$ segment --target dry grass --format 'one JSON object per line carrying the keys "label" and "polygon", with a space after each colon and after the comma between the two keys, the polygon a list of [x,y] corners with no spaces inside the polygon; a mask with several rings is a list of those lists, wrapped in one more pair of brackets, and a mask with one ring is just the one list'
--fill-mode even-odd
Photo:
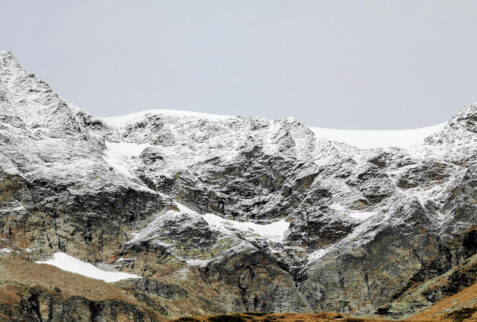
{"label": "dry grass", "polygon": [[[0,259],[0,305],[8,305],[13,306],[18,305],[26,289],[32,287],[50,292],[60,299],[67,299],[73,296],[81,296],[93,301],[116,300],[141,307],[145,309],[144,304],[140,303],[126,290],[121,288],[121,284],[111,284],[64,271],[49,265],[32,263],[13,254]],[[432,306],[405,320],[407,321],[477,321],[477,283],[454,295],[444,299]],[[185,317],[174,321],[212,321],[216,322],[225,321],[335,321],[339,320],[346,321],[386,321],[382,319],[360,318],[353,318],[337,313],[295,314],[284,313],[279,314],[242,313],[205,316]],[[201,303],[190,293],[191,297],[184,301],[180,299],[167,301],[172,314],[176,316],[178,312],[187,312]],[[204,289],[202,284],[198,282],[188,286],[193,289]],[[210,297],[218,294],[202,294]],[[0,320],[3,318],[0,313]]]}
{"label": "dry grass", "polygon": [[255,313],[226,314],[209,316],[187,317],[174,320],[172,321],[181,322],[240,322],[261,321],[265,322],[278,321],[290,322],[293,321],[297,322],[302,321],[342,321],[371,322],[386,321],[381,319],[357,318],[348,317],[342,314],[330,312],[330,313],[293,314],[289,313],[279,313],[273,314]]}
{"label": "dry grass", "polygon": [[414,321],[438,320],[447,321],[477,321],[477,282],[471,286],[452,296],[444,299],[438,302],[432,306],[411,317],[409,320]]}
{"label": "dry grass", "polygon": [[[117,300],[133,304],[134,300],[128,296],[120,289],[111,284],[98,280],[88,278],[80,275],[67,272],[50,265],[44,264],[38,264],[30,262],[13,255],[4,257],[0,261],[0,269],[1,275],[0,280],[4,280],[9,281],[9,285],[17,284],[35,287],[61,294],[64,297],[81,296],[94,301],[99,301],[109,299]],[[2,300],[7,299],[2,294]],[[7,287],[3,283],[0,287]],[[54,291],[59,288],[61,292]]]}
{"label": "dry grass", "polygon": [[[14,254],[11,255],[0,258],[0,306],[7,307],[9,306],[14,307],[19,306],[22,299],[29,295],[28,290],[33,288],[49,294],[59,301],[65,301],[74,296],[80,296],[92,301],[99,301],[112,300],[135,306],[150,316],[155,316],[158,321],[165,320],[155,313],[142,303],[138,302],[136,298],[132,295],[128,295],[126,291],[114,284],[107,283],[103,281],[92,279],[76,274],[64,271],[50,265],[42,264],[38,264],[25,260]],[[0,320],[2,320],[1,312],[0,314]]]}

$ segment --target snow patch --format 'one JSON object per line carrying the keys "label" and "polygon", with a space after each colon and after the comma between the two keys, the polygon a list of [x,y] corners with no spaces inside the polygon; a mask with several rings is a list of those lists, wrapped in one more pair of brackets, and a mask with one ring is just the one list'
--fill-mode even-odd
{"label": "snow patch", "polygon": [[0,253],[4,254],[8,254],[12,252],[13,252],[13,250],[8,248],[1,248],[0,251]]}
{"label": "snow patch", "polygon": [[[246,232],[251,232],[269,240],[276,242],[280,242],[284,239],[285,233],[289,227],[289,223],[283,219],[269,224],[259,224],[252,222],[242,222],[226,219],[216,215],[208,213],[202,216],[204,220],[208,223],[210,227],[223,232],[238,230]],[[181,212],[191,213],[199,215],[196,212],[181,204],[176,202],[177,206]]]}
{"label": "snow patch", "polygon": [[395,147],[407,149],[407,148],[424,143],[424,139],[434,133],[441,131],[447,123],[447,122],[432,126],[415,129],[401,130],[343,130],[326,128],[312,127],[308,127],[312,130],[316,137],[323,138],[333,141],[341,142],[365,149],[378,148]]}
{"label": "snow patch", "polygon": [[351,211],[348,215],[355,220],[364,221],[371,217],[375,215],[376,214],[372,212],[362,211]]}
{"label": "snow patch", "polygon": [[251,222],[242,222],[230,220],[221,217],[213,214],[205,214],[203,217],[211,227],[221,231],[228,230],[233,230],[250,231],[262,237],[270,240],[276,242],[280,242],[283,240],[285,233],[289,227],[289,223],[284,220],[280,220],[269,224],[258,224]]}
{"label": "snow patch", "polygon": [[194,266],[203,267],[207,266],[207,264],[211,261],[209,260],[191,259],[187,259],[186,262],[188,266]]}
{"label": "snow patch", "polygon": [[137,157],[142,151],[148,147],[149,147],[149,144],[145,144],[129,143],[123,142],[117,143],[105,141],[106,145],[107,151],[114,153],[117,155],[124,157]]}
{"label": "snow patch", "polygon": [[140,276],[133,274],[121,272],[117,272],[107,271],[102,270],[89,263],[86,263],[75,258],[62,252],[58,252],[54,254],[53,258],[45,261],[36,261],[36,263],[41,264],[46,264],[54,266],[62,270],[78,274],[87,277],[95,279],[102,280],[109,283],[112,282],[116,282],[124,279],[137,278],[141,278]]}
{"label": "snow patch", "polygon": [[372,217],[377,213],[375,212],[366,211],[354,210],[350,210],[346,208],[341,205],[335,203],[335,204],[330,205],[330,208],[334,210],[343,215],[349,216],[350,217],[357,221],[362,222]]}
{"label": "snow patch", "polygon": [[320,249],[315,251],[309,255],[307,259],[309,263],[315,262],[319,260],[323,257],[329,252],[331,248],[323,248],[325,249]]}
{"label": "snow patch", "polygon": [[145,149],[151,145],[147,144],[143,144],[129,143],[124,142],[118,143],[109,142],[105,141],[106,148],[104,154],[104,159],[112,168],[128,177],[131,178],[135,176],[131,173],[131,166],[130,159],[137,157]]}

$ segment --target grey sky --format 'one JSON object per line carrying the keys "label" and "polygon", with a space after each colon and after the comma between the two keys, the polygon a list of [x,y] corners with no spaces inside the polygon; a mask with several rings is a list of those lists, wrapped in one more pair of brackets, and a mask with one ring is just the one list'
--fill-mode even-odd
{"label": "grey sky", "polygon": [[364,129],[388,129],[420,127],[443,122],[465,105],[477,100],[477,1],[450,0],[408,1],[338,1],[267,1],[263,0],[211,1],[146,1],[0,0],[0,49],[13,51],[23,65],[49,83],[63,97],[98,116],[109,116],[156,108],[180,109],[230,115],[253,114],[273,118],[293,116],[307,124],[324,127]]}

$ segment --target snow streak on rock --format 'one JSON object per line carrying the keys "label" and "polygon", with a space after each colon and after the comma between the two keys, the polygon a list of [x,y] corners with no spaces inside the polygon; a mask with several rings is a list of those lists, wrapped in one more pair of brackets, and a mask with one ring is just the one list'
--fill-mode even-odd
{"label": "snow streak on rock", "polygon": [[[376,306],[394,299],[411,281],[428,278],[464,261],[474,249],[463,242],[477,221],[476,185],[477,171],[477,104],[466,106],[447,123],[423,129],[400,131],[348,131],[312,128],[292,118],[273,120],[252,116],[224,116],[166,110],[152,110],[131,115],[100,119],[63,100],[43,82],[24,70],[10,53],[0,52],[0,253],[6,257],[8,252],[24,253],[27,246],[29,258],[38,259],[46,252],[80,252],[94,263],[105,255],[112,267],[158,278],[162,269],[185,280],[197,273],[211,295],[223,286],[231,300],[222,306],[223,294],[217,295],[221,302],[202,302],[217,310],[328,311],[372,313]],[[75,267],[86,267],[63,254],[57,254],[52,260]]]}

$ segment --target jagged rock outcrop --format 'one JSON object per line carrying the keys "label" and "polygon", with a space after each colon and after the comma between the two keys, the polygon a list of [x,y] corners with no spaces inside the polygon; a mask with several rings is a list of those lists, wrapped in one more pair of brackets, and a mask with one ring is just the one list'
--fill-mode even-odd
{"label": "jagged rock outcrop", "polygon": [[[0,249],[9,249],[1,257],[13,251],[30,260],[46,259],[54,252],[62,251],[96,265],[139,274],[143,279],[116,283],[118,287],[165,318],[192,315],[249,311],[268,312],[301,312],[334,311],[356,315],[375,315],[406,316],[431,304],[430,300],[422,304],[399,309],[393,303],[407,296],[412,285],[436,278],[460,265],[476,253],[475,228],[477,221],[477,105],[469,105],[452,118],[443,129],[411,149],[389,148],[363,149],[321,138],[318,132],[291,118],[273,121],[251,116],[228,117],[169,111],[152,111],[121,117],[98,119],[59,97],[45,83],[23,69],[10,52],[0,52]],[[117,319],[114,312],[125,312],[137,320],[152,318],[134,305],[112,301],[94,302],[80,297],[61,299],[40,291],[35,297],[42,300],[20,303],[14,317],[34,318],[39,310],[51,309],[47,319],[104,319]],[[72,310],[90,312],[85,315],[64,315]]]}

